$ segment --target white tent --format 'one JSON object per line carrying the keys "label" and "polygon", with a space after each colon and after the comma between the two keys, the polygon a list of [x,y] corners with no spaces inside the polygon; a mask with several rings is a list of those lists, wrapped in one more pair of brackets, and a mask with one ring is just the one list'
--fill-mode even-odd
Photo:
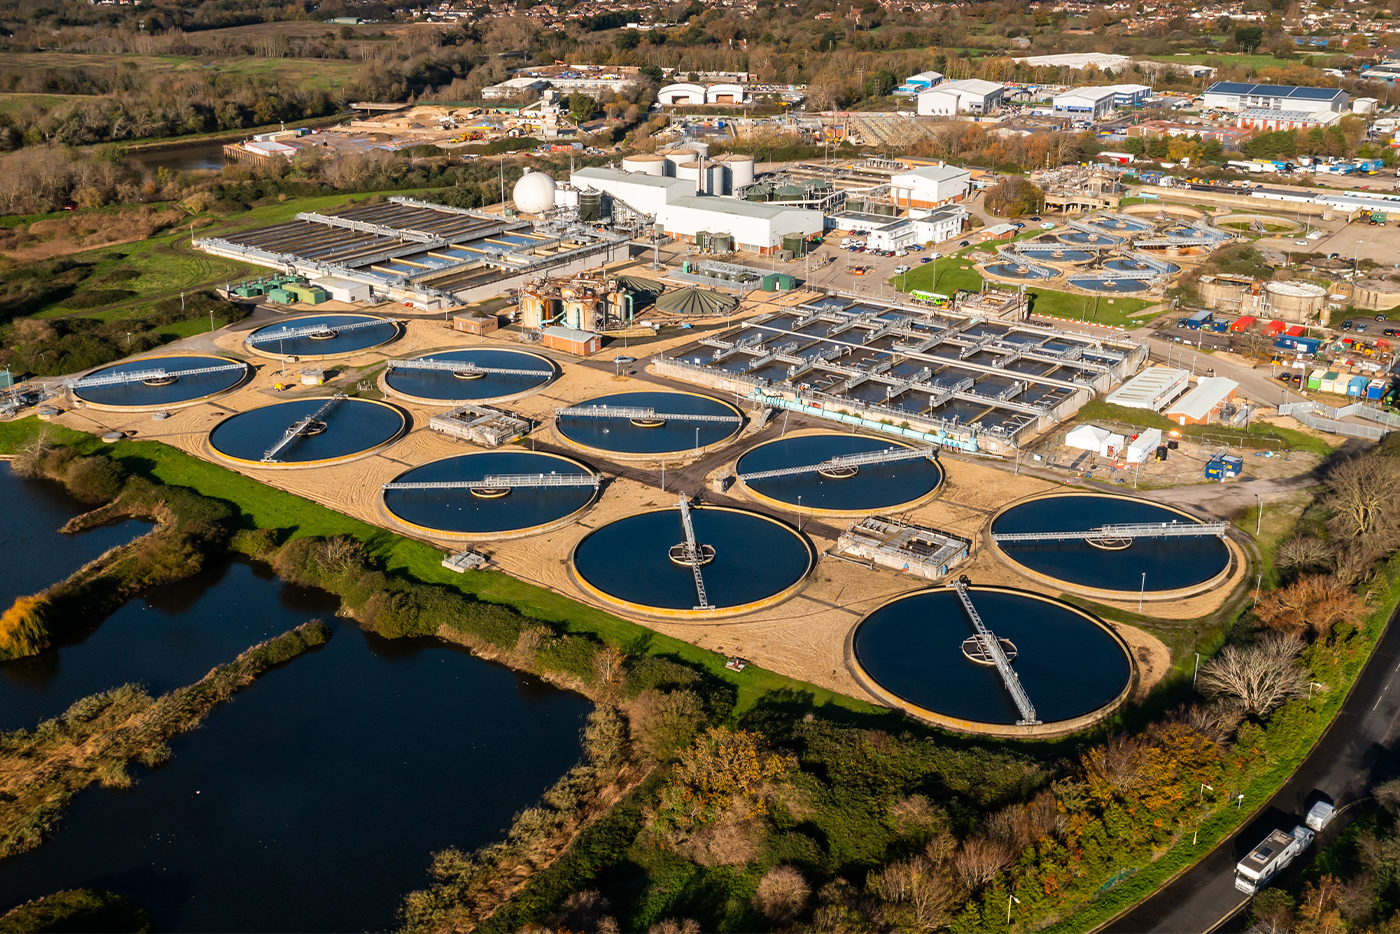
{"label": "white tent", "polygon": [[1110,456],[1122,452],[1125,444],[1124,436],[1098,426],[1084,424],[1077,426],[1068,432],[1065,442],[1067,446],[1094,452],[1102,456]]}
{"label": "white tent", "polygon": [[1144,431],[1127,446],[1126,459],[1129,463],[1141,463],[1146,461],[1154,454],[1156,449],[1162,442],[1162,434],[1160,429],[1152,428]]}

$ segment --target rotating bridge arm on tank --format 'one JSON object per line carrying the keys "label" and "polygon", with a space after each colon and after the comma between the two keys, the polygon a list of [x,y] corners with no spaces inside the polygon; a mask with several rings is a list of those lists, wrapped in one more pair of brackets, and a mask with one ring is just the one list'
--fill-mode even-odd
{"label": "rotating bridge arm on tank", "polygon": [[698,609],[710,609],[701,571],[702,552],[697,544],[689,507],[685,497],[679,499],[679,508],[685,539],[683,547],[685,559],[692,571],[698,598]]}
{"label": "rotating bridge arm on tank", "polygon": [[998,543],[1086,540],[1130,541],[1136,538],[1201,537],[1211,536],[1224,538],[1228,523],[1184,523],[1172,522],[1168,523],[1144,523],[1107,525],[1087,530],[1003,533],[992,533],[992,540]]}
{"label": "rotating bridge arm on tank", "polygon": [[534,377],[546,377],[552,375],[552,371],[526,368],[510,368],[482,366],[466,361],[436,360],[429,358],[410,360],[390,360],[387,365],[389,369],[445,371],[487,375],[508,375]]}
{"label": "rotating bridge arm on tank", "polygon": [[245,369],[245,365],[241,362],[171,371],[159,367],[147,370],[132,370],[124,372],[84,377],[69,383],[71,389],[85,389],[134,383],[152,379],[166,379],[179,378]]}
{"label": "rotating bridge arm on tank", "polygon": [[713,422],[732,423],[740,421],[740,417],[736,415],[715,415],[680,413],[658,413],[653,408],[599,405],[601,406],[577,406],[555,409],[556,417],[629,419],[639,419],[684,422]]}
{"label": "rotating bridge arm on tank", "polygon": [[595,474],[513,474],[509,475],[487,475],[482,480],[464,481],[391,482],[383,485],[384,491],[504,489],[599,486],[601,478]]}
{"label": "rotating bridge arm on tank", "polygon": [[1021,715],[1018,725],[1034,725],[1040,723],[1035,710],[1016,673],[1011,667],[999,640],[984,624],[969,596],[966,577],[954,580],[953,586],[964,609],[971,621],[987,656],[991,658]]}
{"label": "rotating bridge arm on tank", "polygon": [[267,343],[278,340],[286,340],[322,334],[332,331],[339,333],[393,323],[387,319],[375,319],[336,325],[314,325],[295,328],[289,328],[279,331],[264,333],[255,333],[244,340],[250,344]]}
{"label": "rotating bridge arm on tank", "polygon": [[294,441],[305,433],[312,426],[321,420],[323,416],[341,401],[348,397],[343,393],[337,393],[313,413],[299,420],[290,427],[279,441],[265,452],[262,458],[263,463],[276,463],[281,452]]}
{"label": "rotating bridge arm on tank", "polygon": [[866,465],[917,459],[937,459],[938,447],[932,447],[917,449],[896,447],[883,450],[836,456],[820,463],[748,473],[739,475],[739,479],[747,482],[751,481]]}

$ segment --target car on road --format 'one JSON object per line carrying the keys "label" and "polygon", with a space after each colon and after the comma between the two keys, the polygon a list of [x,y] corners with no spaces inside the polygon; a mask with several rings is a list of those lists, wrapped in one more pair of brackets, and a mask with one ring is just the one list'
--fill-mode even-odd
{"label": "car on road", "polygon": [[1039,222],[1043,219],[1039,215],[1035,215],[1028,218],[1031,221],[1035,222]]}
{"label": "car on road", "polygon": [[636,358],[625,355],[619,355],[614,358],[615,363],[623,365],[629,365],[636,362]]}
{"label": "car on road", "polygon": [[1307,246],[1309,241],[1305,240],[1295,240],[1293,245],[1302,246]]}
{"label": "car on road", "polygon": [[1388,317],[1384,314],[1377,314],[1373,320],[1380,321],[1386,321]]}
{"label": "car on road", "polygon": [[910,271],[912,267],[902,264],[895,267],[894,272],[897,275],[901,275]]}
{"label": "car on road", "polygon": [[958,243],[958,247],[966,247],[970,245],[970,240],[963,240]]}
{"label": "car on road", "polygon": [[932,262],[932,257],[922,257],[920,260],[920,264],[924,264]]}

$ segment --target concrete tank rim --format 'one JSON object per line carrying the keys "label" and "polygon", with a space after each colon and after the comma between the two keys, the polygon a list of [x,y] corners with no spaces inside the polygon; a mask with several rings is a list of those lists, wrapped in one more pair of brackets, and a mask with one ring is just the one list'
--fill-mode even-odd
{"label": "concrete tank rim", "polygon": [[94,402],[83,397],[79,389],[73,389],[74,396],[82,400],[87,407],[102,411],[135,412],[155,411],[188,407],[205,402],[240,388],[250,381],[256,369],[247,361],[221,354],[201,352],[183,353],[159,353],[144,357],[127,358],[94,368],[84,375],[93,375],[124,364],[153,360],[183,357],[203,357],[228,363],[241,364],[244,370],[238,381],[226,388],[182,402],[147,406],[117,406]]}
{"label": "concrete tank rim", "polygon": [[1270,280],[1263,285],[1265,290],[1276,294],[1299,298],[1317,298],[1324,297],[1327,293],[1326,288],[1311,283],[1288,280]]}

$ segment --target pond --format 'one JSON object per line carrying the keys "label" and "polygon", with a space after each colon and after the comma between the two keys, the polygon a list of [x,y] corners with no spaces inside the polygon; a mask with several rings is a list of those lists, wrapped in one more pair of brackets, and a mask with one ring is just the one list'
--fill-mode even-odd
{"label": "pond", "polygon": [[[144,681],[153,692],[192,682],[261,639],[319,616],[336,629],[329,644],[274,670],[211,713],[200,728],[171,740],[172,758],[159,770],[133,769],[136,785],[124,792],[93,787],[76,797],[51,839],[38,849],[0,863],[0,909],[64,888],[95,887],[133,897],[152,912],[159,931],[372,931],[390,928],[404,893],[425,886],[431,852],[453,845],[467,851],[499,839],[515,813],[527,806],[578,760],[587,701],[430,639],[386,641],[334,616],[338,601],[323,592],[287,585],[260,566],[234,561],[133,601],[95,628],[40,658],[19,663],[0,680],[0,706],[6,721],[32,722],[62,710],[74,699],[130,680]],[[27,592],[43,585],[16,578],[14,561],[0,575],[0,589]],[[30,552],[49,554],[64,538],[41,531],[27,537]],[[82,561],[50,560],[47,575],[56,581]],[[13,511],[0,515],[0,535],[17,534]],[[27,506],[39,495],[9,498]]]}

